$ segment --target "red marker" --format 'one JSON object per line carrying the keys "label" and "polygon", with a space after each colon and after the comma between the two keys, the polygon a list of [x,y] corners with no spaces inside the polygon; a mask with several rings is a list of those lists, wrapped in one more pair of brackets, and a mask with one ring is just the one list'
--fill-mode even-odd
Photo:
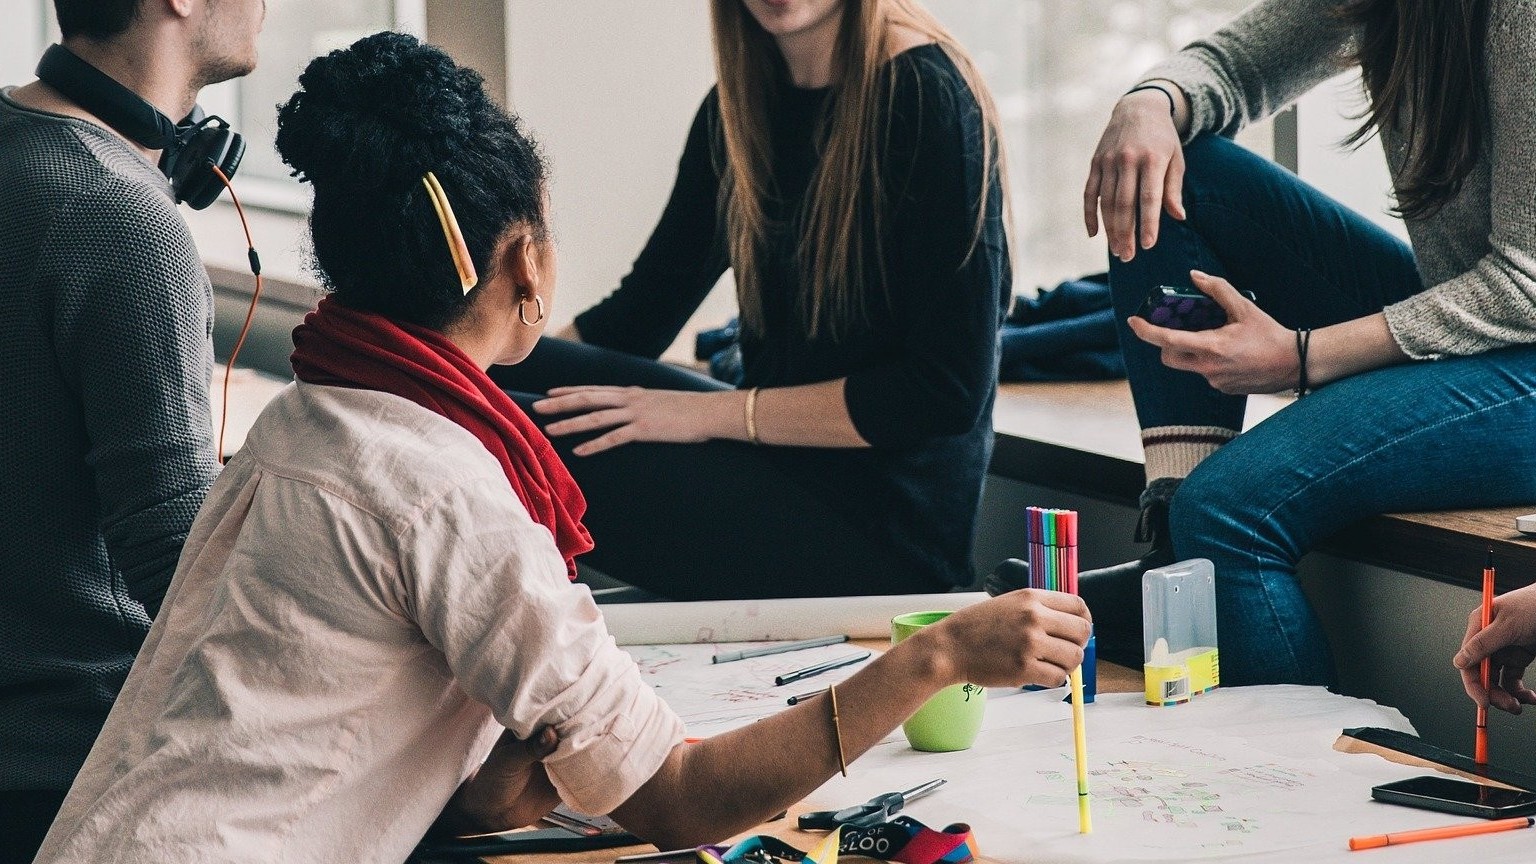
{"label": "red marker", "polygon": [[[1492,552],[1489,548],[1483,574],[1481,618],[1481,629],[1486,629],[1491,625],[1494,594],[1495,574]],[[1482,766],[1488,764],[1488,710],[1486,706],[1481,705],[1477,708],[1476,719],[1475,746],[1474,761]],[[1481,682],[1484,692],[1488,692],[1491,682],[1491,659],[1485,655],[1480,665]]]}
{"label": "red marker", "polygon": [[1348,842],[1350,851],[1356,851],[1428,840],[1445,839],[1529,828],[1536,820],[1529,817],[1517,817],[1484,822],[1350,838]]}

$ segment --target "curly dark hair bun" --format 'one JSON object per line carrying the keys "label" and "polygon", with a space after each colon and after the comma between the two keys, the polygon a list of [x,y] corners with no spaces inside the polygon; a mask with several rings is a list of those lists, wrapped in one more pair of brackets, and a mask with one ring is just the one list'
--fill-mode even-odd
{"label": "curly dark hair bun", "polygon": [[447,54],[406,34],[386,32],[364,37],[348,49],[314,59],[298,79],[302,89],[280,108],[277,147],[285,161],[305,178],[316,182],[375,183],[421,175],[445,155],[465,147],[473,136],[471,118],[495,108],[483,90],[483,79],[474,70],[458,67]]}
{"label": "curly dark hair bun", "polygon": [[364,37],[349,47],[312,60],[299,78],[300,90],[279,108],[276,146],[284,161],[316,189],[311,224],[318,273],[340,302],[438,329],[467,308],[440,227],[420,181],[432,170],[447,192],[482,280],[487,278],[496,241],[511,225],[522,224],[542,235],[545,167],[534,143],[522,133],[518,122],[487,96],[481,74],[456,64],[445,52],[404,33],[384,32]]}

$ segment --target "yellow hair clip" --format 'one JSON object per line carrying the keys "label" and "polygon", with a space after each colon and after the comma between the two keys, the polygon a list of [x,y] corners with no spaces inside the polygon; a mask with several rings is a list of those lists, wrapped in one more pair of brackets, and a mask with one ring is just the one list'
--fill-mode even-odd
{"label": "yellow hair clip", "polygon": [[423,180],[434,208],[440,220],[450,252],[459,275],[463,291],[466,295],[478,284],[478,275],[449,201],[440,183],[432,171],[425,173]]}

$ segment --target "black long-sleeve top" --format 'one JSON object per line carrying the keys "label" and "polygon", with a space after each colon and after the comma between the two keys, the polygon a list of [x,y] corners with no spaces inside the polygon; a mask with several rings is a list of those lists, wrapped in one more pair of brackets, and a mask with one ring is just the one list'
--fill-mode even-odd
{"label": "black long-sleeve top", "polygon": [[[743,387],[784,387],[846,378],[845,400],[852,422],[870,449],[775,447],[771,452],[799,482],[816,490],[919,569],[933,574],[936,586],[970,583],[973,533],[992,442],[991,411],[995,394],[998,330],[1011,289],[999,174],[983,160],[983,119],[978,103],[949,57],[935,44],[903,51],[884,70],[896,78],[881,169],[885,205],[883,251],[886,284],[864,286],[869,316],[844,335],[810,337],[798,307],[804,289],[795,250],[800,234],[798,215],[819,158],[819,134],[831,91],[797,88],[782,78],[770,103],[773,197],[765,203],[771,231],[759,262],[764,326],[761,332],[742,331]],[[658,225],[618,290],[575,320],[584,342],[656,358],[673,340],[729,264],[717,204],[723,155],[716,93],[710,93],[696,115],[680,162],[675,186]],[[983,177],[990,186],[980,239],[972,249]],[[881,273],[872,251],[863,272]]]}

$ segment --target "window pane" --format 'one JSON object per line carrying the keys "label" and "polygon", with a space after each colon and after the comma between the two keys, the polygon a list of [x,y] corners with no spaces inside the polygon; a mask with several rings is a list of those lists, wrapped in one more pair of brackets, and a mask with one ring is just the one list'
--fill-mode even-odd
{"label": "window pane", "polygon": [[267,16],[259,44],[260,55],[257,71],[239,83],[234,122],[248,140],[248,149],[241,168],[241,178],[287,179],[288,173],[273,148],[276,130],[276,107],[296,90],[298,76],[313,57],[346,46],[365,34],[392,28],[395,23],[395,0],[267,0]]}
{"label": "window pane", "polygon": [[[926,4],[970,52],[990,86],[1001,116],[1011,175],[1017,288],[1023,290],[1106,268],[1108,259],[1102,238],[1088,239],[1082,219],[1082,193],[1090,157],[1114,103],[1145,69],[1193,39],[1216,28],[1246,6],[1249,0],[1120,0],[1113,2],[1066,0],[927,0]],[[1246,142],[1262,141],[1262,131]]]}

